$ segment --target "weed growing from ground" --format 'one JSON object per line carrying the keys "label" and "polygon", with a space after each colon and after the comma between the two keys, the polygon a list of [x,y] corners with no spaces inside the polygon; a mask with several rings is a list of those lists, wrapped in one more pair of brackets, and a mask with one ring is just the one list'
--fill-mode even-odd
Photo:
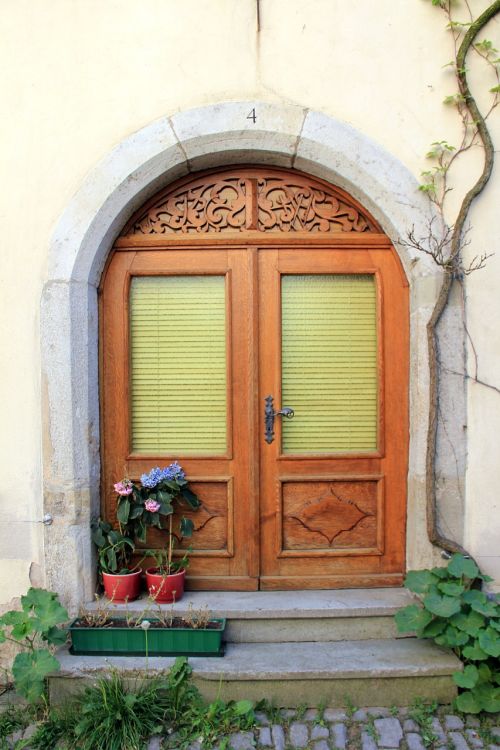
{"label": "weed growing from ground", "polygon": [[410,708],[408,716],[418,724],[423,744],[427,747],[431,747],[438,739],[438,738],[432,727],[432,721],[436,713],[438,703],[434,702],[426,704],[420,699],[416,699]]}
{"label": "weed growing from ground", "polygon": [[26,708],[20,708],[13,706],[5,710],[0,716],[0,750],[8,750],[7,737],[18,730],[23,729],[30,723],[31,717],[31,712]]}

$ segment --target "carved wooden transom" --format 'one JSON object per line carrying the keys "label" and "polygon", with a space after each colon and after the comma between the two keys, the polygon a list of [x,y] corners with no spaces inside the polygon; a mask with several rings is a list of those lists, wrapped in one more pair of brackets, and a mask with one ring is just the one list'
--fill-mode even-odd
{"label": "carved wooden transom", "polygon": [[243,169],[206,174],[196,179],[184,180],[159,194],[130,221],[122,234],[130,235],[215,233],[249,231],[290,233],[295,232],[324,233],[355,232],[381,232],[375,221],[347,193],[324,182],[298,172],[259,168],[241,168]]}

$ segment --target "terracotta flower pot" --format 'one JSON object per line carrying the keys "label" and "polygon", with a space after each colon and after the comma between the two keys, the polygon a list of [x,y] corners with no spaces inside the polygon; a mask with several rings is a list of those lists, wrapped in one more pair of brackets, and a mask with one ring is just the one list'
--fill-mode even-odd
{"label": "terracotta flower pot", "polygon": [[185,574],[185,569],[170,575],[163,575],[156,572],[158,568],[148,568],[146,571],[146,580],[149,593],[157,602],[166,603],[179,601],[182,597],[184,592]]}
{"label": "terracotta flower pot", "polygon": [[126,601],[131,601],[135,599],[139,596],[141,587],[141,579],[142,571],[139,570],[132,573],[118,575],[116,574],[102,573],[104,588],[107,597],[115,603],[122,603]]}

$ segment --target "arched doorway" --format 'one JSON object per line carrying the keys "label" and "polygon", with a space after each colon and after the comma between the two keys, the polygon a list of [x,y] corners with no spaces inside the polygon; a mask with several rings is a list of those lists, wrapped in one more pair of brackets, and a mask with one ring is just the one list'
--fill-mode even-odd
{"label": "arched doorway", "polygon": [[[102,282],[102,426],[103,494],[107,516],[114,515],[113,483],[126,474],[136,480],[142,472],[175,459],[182,464],[204,503],[196,516],[189,579],[192,588],[237,590],[401,585],[405,562],[406,483],[408,454],[408,285],[396,251],[373,217],[344,191],[301,172],[264,167],[234,167],[186,177],[151,198],[130,220],[117,240]],[[294,410],[293,420],[272,415],[286,406]]]}

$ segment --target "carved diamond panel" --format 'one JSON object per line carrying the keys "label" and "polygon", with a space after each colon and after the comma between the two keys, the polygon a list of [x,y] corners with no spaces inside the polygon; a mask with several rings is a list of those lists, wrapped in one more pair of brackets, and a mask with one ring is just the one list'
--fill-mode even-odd
{"label": "carved diamond panel", "polygon": [[381,483],[376,480],[338,480],[334,481],[287,481],[282,484],[282,551],[292,550],[355,551],[381,551]]}
{"label": "carved diamond panel", "polygon": [[[231,488],[231,482],[191,482],[190,486],[203,503],[197,511],[192,511],[186,506],[181,508],[174,514],[173,527],[176,537],[176,549],[183,549],[192,548],[193,554],[211,552],[225,553],[224,557],[232,554],[232,534],[233,522]],[[182,516],[191,519],[194,525],[194,531],[191,538],[181,539],[178,533],[180,519]],[[148,538],[149,547],[158,548],[166,544],[166,535],[159,531],[153,530]]]}

